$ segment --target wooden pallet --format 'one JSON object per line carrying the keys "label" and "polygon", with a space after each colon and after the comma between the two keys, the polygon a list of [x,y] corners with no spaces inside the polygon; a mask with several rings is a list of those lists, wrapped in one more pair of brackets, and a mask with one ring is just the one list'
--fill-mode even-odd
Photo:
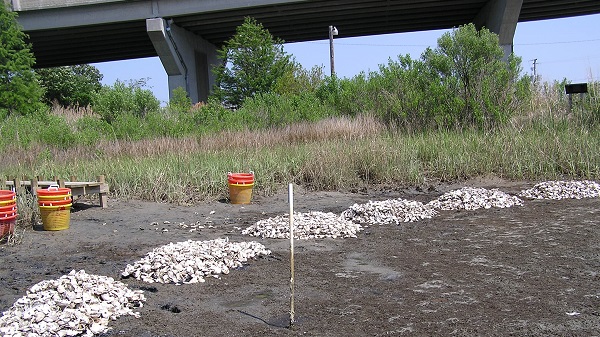
{"label": "wooden pallet", "polygon": [[5,181],[5,186],[15,191],[21,188],[25,188],[34,195],[38,189],[48,188],[49,186],[58,184],[61,187],[71,188],[71,193],[74,198],[80,196],[91,194],[98,194],[100,202],[100,206],[103,208],[107,208],[108,200],[109,186],[105,181],[105,177],[102,175],[98,177],[98,181],[84,182],[74,181],[76,180],[73,176],[70,181],[65,181],[64,179],[44,180],[38,178],[30,180],[26,180],[14,179]]}

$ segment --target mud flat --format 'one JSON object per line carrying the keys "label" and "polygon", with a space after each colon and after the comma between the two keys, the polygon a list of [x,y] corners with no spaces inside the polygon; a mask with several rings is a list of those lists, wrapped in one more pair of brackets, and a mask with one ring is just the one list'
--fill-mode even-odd
{"label": "mud flat", "polygon": [[[241,230],[263,219],[288,212],[287,195],[284,191],[272,197],[255,197],[252,204],[243,206],[217,202],[186,207],[137,201],[114,200],[107,209],[81,203],[76,205],[69,230],[56,232],[32,231],[27,233],[21,246],[0,245],[0,310],[5,311],[33,285],[43,280],[57,278],[74,270],[84,269],[87,273],[110,276],[137,290],[143,290],[147,301],[138,311],[141,317],[124,316],[110,323],[111,330],[101,336],[425,336],[441,335],[476,336],[600,336],[600,198],[553,200],[524,200],[524,206],[473,210],[445,211],[430,219],[396,225],[372,225],[357,234],[357,238],[297,240],[295,244],[296,300],[296,323],[293,330],[288,329],[289,291],[289,240],[263,239],[242,235]],[[204,283],[178,285],[142,282],[131,278],[121,280],[120,276],[126,265],[134,262],[156,247],[185,240],[209,240],[225,237],[232,241],[258,241],[272,251],[271,255],[252,260],[242,267],[218,278],[208,277]],[[495,188],[514,195],[534,184],[526,182],[475,181],[453,186],[435,186],[429,189],[371,190],[367,193],[307,192],[298,187],[294,205],[299,212],[317,211],[340,213],[355,203],[398,198],[427,202],[450,190],[468,185]]]}

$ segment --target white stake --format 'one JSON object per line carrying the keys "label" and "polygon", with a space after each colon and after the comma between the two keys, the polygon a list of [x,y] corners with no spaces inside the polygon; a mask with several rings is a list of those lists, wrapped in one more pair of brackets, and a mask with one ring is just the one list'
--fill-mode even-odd
{"label": "white stake", "polygon": [[289,201],[289,224],[290,246],[290,271],[291,275],[290,282],[290,290],[291,294],[290,299],[290,329],[292,328],[295,321],[294,296],[294,230],[293,201],[293,184],[289,184],[289,193],[288,197]]}

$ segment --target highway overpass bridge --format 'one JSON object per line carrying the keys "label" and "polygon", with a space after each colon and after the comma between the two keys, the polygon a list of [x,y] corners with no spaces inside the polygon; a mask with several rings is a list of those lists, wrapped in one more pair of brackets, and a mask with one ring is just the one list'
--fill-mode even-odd
{"label": "highway overpass bridge", "polygon": [[3,0],[9,2],[13,11],[19,12],[18,20],[28,35],[39,67],[48,67],[119,60],[144,57],[159,56],[168,76],[170,90],[180,86],[187,89],[193,102],[205,100],[214,81],[210,68],[218,62],[216,51],[234,32],[247,16],[253,17],[273,34],[287,42],[297,42],[327,39],[330,25],[338,26],[341,37],[350,37],[452,28],[471,22],[488,28],[499,35],[501,45],[507,54],[511,52],[517,22],[522,22],[600,13],[600,0],[351,0],[347,1],[335,0],[143,0]]}

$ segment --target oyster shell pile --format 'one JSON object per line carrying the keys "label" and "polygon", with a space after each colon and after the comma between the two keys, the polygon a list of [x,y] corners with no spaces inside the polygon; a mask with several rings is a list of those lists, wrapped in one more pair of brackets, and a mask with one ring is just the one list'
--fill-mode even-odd
{"label": "oyster shell pile", "polygon": [[272,252],[266,249],[264,245],[256,242],[229,242],[228,238],[205,241],[194,241],[190,240],[182,242],[168,244],[154,249],[143,258],[132,264],[128,264],[122,274],[123,277],[132,277],[150,283],[182,283],[187,284],[204,282],[206,276],[219,277],[220,274],[228,274],[230,269],[239,268],[249,259],[261,255],[268,255]]}
{"label": "oyster shell pile", "polygon": [[493,189],[489,190],[484,188],[465,187],[460,189],[448,192],[436,199],[429,202],[428,205],[436,209],[445,210],[456,210],[460,209],[469,210],[474,210],[482,208],[487,209],[494,207],[500,208],[504,208],[523,205],[523,201],[517,197],[508,194],[497,189]]}
{"label": "oyster shell pile", "polygon": [[[351,222],[336,214],[314,211],[305,213],[294,212],[294,238],[301,239],[324,238],[355,238],[357,233],[363,229],[361,225]],[[282,239],[289,238],[289,214],[284,215],[258,221],[253,225],[243,230],[241,234],[264,238],[277,238]]]}
{"label": "oyster shell pile", "polygon": [[432,207],[419,202],[400,198],[381,201],[370,201],[365,204],[354,204],[348,209],[342,212],[341,216],[346,219],[355,222],[368,225],[374,225],[399,224],[405,222],[412,222],[430,218],[436,215],[437,211]]}
{"label": "oyster shell pile", "polygon": [[533,188],[521,191],[518,195],[524,198],[535,199],[549,199],[558,200],[572,198],[572,199],[595,198],[600,196],[600,184],[593,181],[586,180],[582,181],[549,181],[536,184]]}
{"label": "oyster shell pile", "polygon": [[198,221],[194,223],[187,224],[184,222],[180,222],[178,226],[182,229],[187,230],[191,233],[200,230],[207,228],[214,228],[211,221],[206,221],[202,223]]}
{"label": "oyster shell pile", "polygon": [[9,310],[5,311],[0,319],[0,335],[5,337],[28,336],[91,336],[107,331],[109,321],[117,318],[122,315],[132,315],[139,318],[139,313],[134,312],[132,308],[141,307],[145,299],[142,291],[128,289],[126,285],[109,277],[88,274],[83,270],[77,272],[73,270],[68,275],[64,275],[58,279],[41,281],[30,288],[25,296],[17,300]]}

